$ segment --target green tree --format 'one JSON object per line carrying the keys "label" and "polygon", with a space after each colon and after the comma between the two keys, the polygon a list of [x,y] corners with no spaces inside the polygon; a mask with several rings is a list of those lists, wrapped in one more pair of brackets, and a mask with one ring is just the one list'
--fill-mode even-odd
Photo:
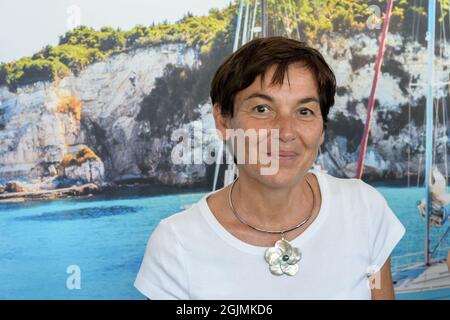
{"label": "green tree", "polygon": [[7,86],[8,84],[8,75],[9,71],[8,66],[6,63],[1,63],[0,66],[0,86]]}

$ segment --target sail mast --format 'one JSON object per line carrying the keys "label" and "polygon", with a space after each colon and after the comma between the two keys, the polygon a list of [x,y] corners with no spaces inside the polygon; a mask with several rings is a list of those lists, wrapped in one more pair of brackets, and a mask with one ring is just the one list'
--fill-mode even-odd
{"label": "sail mast", "polygon": [[233,48],[233,52],[237,50],[239,42],[239,37],[241,29],[241,23],[243,11],[243,0],[240,0],[239,7],[238,15],[237,19],[237,23],[235,33],[234,43]]}
{"label": "sail mast", "polygon": [[248,26],[250,5],[250,0],[246,0],[246,4],[245,15],[243,31],[242,42],[244,44],[247,42]]}
{"label": "sail mast", "polygon": [[369,132],[370,132],[370,128],[375,100],[375,94],[384,53],[385,47],[385,42],[387,35],[389,27],[390,21],[393,5],[393,0],[388,0],[385,15],[385,20],[383,25],[383,29],[380,38],[380,44],[379,48],[376,62],[375,67],[375,71],[371,89],[368,107],[368,112],[363,135],[361,142],[361,146],[358,161],[357,171],[356,174],[356,178],[361,179],[364,166],[364,163]]}
{"label": "sail mast", "polygon": [[251,28],[250,39],[251,40],[253,39],[253,35],[255,31],[255,27],[256,19],[258,4],[258,0],[255,0],[253,11],[252,22]]}
{"label": "sail mast", "polygon": [[425,162],[425,179],[426,201],[425,215],[426,219],[425,259],[426,266],[431,263],[430,248],[430,221],[431,199],[431,179],[433,159],[433,99],[434,67],[435,37],[435,0],[428,0],[428,17],[427,48],[428,52],[427,59],[427,87],[426,110],[426,139]]}
{"label": "sail mast", "polygon": [[267,27],[266,10],[266,0],[262,0],[261,3],[261,37],[266,37],[267,35]]}

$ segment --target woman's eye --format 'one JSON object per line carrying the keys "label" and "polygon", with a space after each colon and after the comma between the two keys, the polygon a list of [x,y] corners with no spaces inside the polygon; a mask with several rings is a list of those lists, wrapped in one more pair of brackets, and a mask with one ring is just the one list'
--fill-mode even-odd
{"label": "woman's eye", "polygon": [[299,111],[301,115],[310,115],[314,114],[312,110],[305,108],[301,109],[299,110],[301,111]]}
{"label": "woman's eye", "polygon": [[259,105],[255,107],[254,110],[258,113],[266,113],[268,110],[269,112],[269,110],[268,106],[264,105]]}

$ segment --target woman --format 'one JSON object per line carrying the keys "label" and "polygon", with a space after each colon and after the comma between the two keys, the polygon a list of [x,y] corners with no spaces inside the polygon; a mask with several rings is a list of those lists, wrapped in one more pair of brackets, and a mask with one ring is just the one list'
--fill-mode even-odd
{"label": "woman", "polygon": [[[236,137],[229,134],[235,130],[266,130],[272,132],[258,142],[275,142],[266,151],[270,164],[259,159],[254,163],[238,161],[239,179],[217,191],[209,193],[190,208],[161,221],[150,238],[135,285],[149,299],[394,299],[390,267],[390,253],[406,231],[377,190],[359,179],[340,179],[311,168],[324,138],[328,113],[333,104],[336,87],[334,74],[318,51],[298,41],[281,37],[269,37],[251,41],[232,54],[217,70],[211,85],[211,96],[216,127],[224,139],[235,142]],[[255,146],[247,141],[243,150],[246,160]],[[263,169],[276,162],[276,170],[270,174],[263,174]]]}

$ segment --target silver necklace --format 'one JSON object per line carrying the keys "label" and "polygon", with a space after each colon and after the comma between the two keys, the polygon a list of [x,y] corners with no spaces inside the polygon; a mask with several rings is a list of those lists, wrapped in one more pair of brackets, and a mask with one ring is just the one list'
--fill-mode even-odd
{"label": "silver necklace", "polygon": [[296,274],[298,270],[298,263],[301,258],[301,252],[297,247],[293,247],[289,241],[284,238],[284,234],[299,228],[308,222],[312,216],[315,205],[315,201],[314,192],[308,180],[305,175],[305,179],[313,195],[313,206],[311,211],[307,218],[295,226],[285,230],[266,230],[252,226],[241,218],[236,211],[233,205],[231,197],[233,188],[236,181],[240,178],[236,178],[231,185],[228,195],[228,201],[230,209],[240,222],[257,231],[272,234],[281,234],[281,239],[276,241],[273,247],[269,247],[265,252],[264,258],[269,265],[270,272],[274,275],[281,275],[286,274],[292,276]]}

